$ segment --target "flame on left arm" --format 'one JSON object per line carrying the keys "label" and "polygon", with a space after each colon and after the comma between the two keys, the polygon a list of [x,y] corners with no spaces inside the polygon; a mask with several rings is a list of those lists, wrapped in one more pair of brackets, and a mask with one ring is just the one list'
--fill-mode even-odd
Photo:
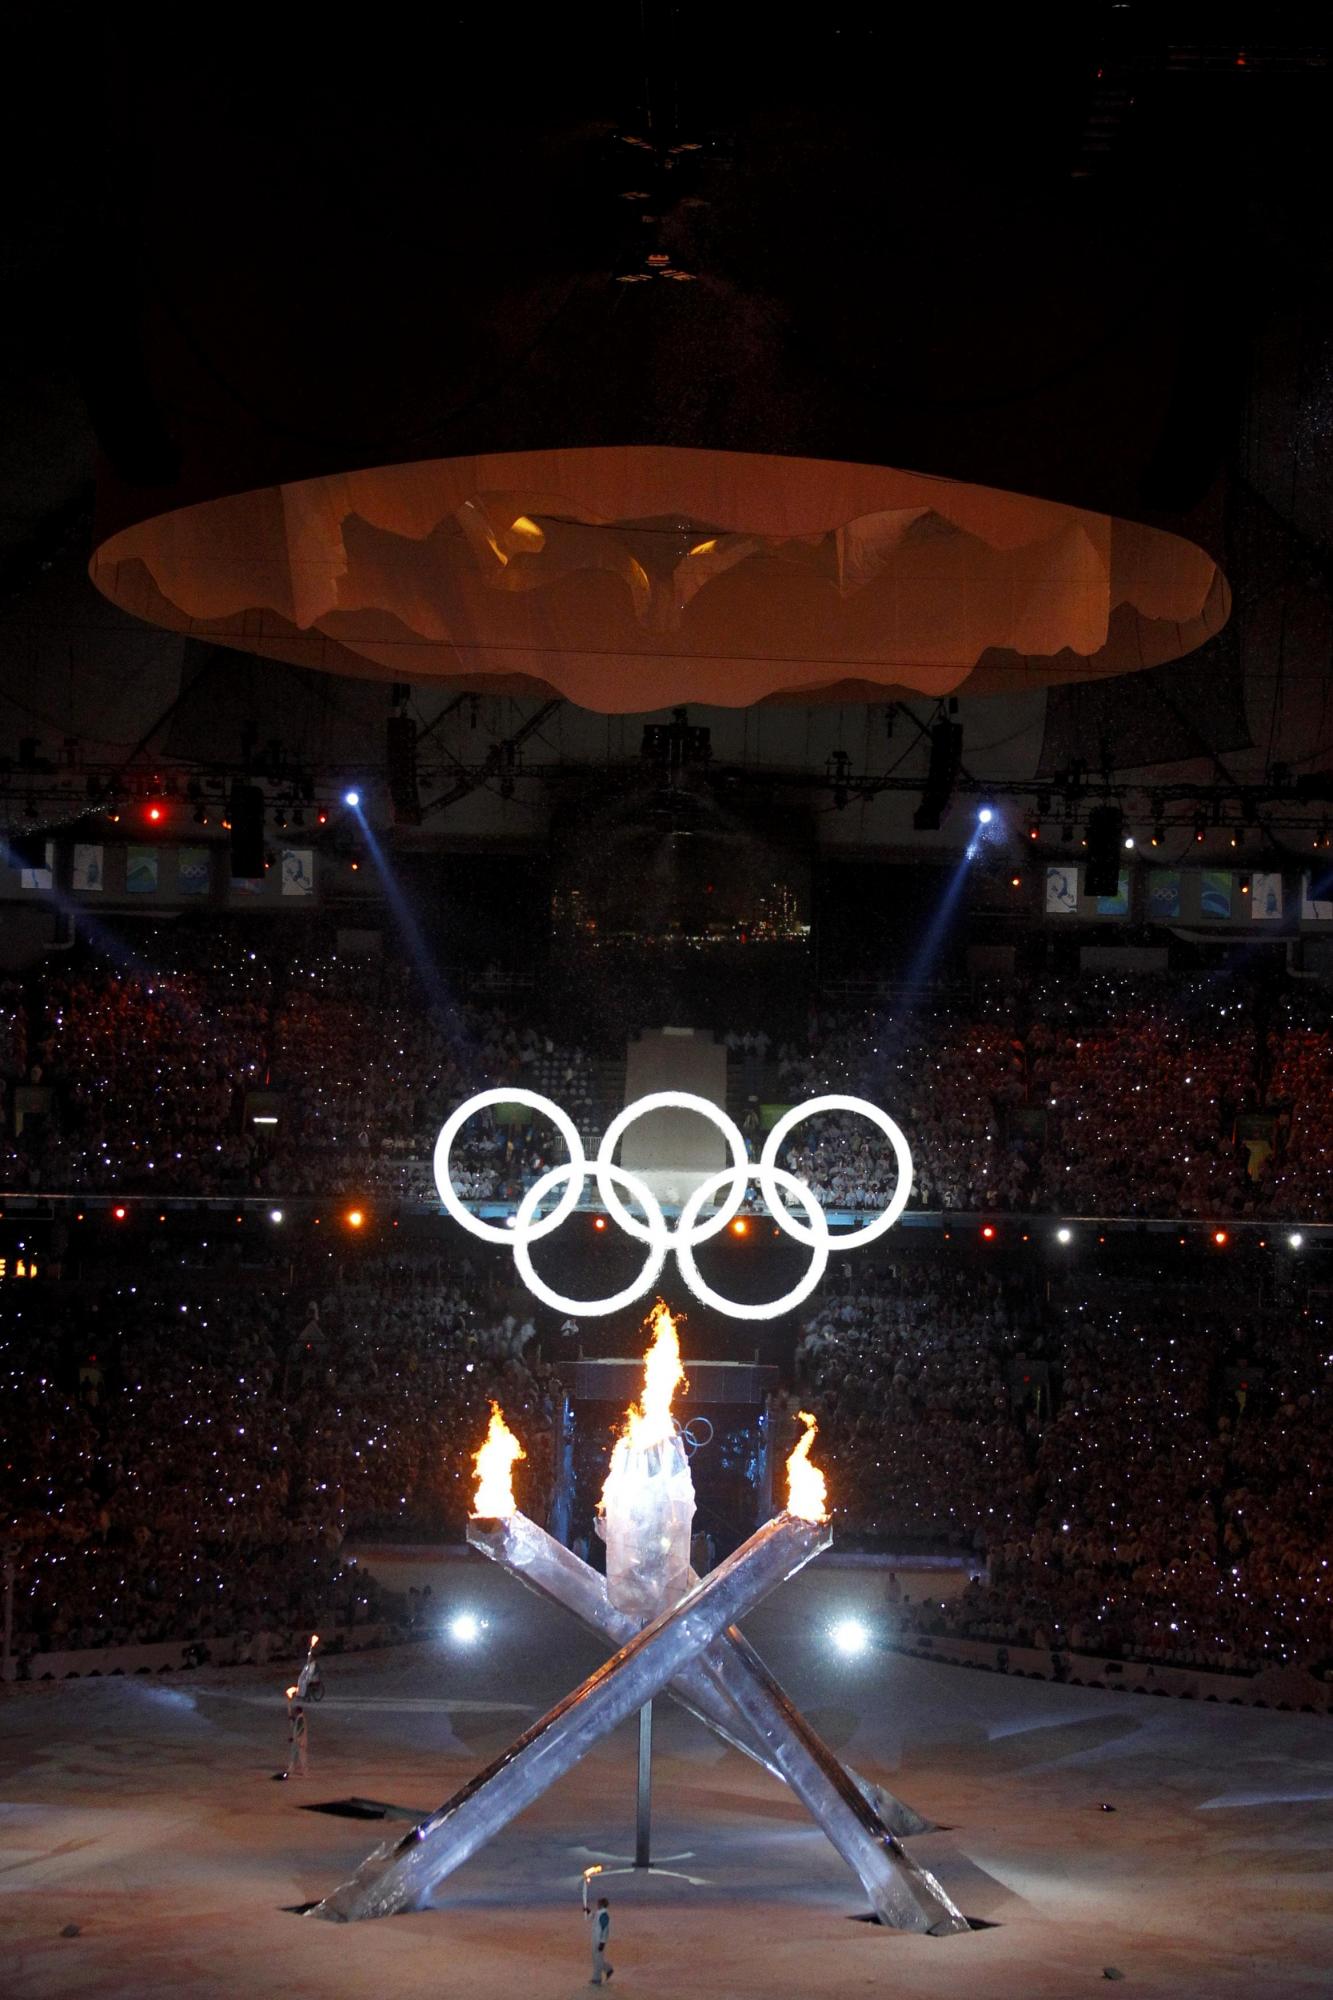
{"label": "flame on left arm", "polygon": [[807,1428],[787,1460],[788,1486],[787,1511],[813,1522],[822,1522],[828,1518],[827,1489],[825,1474],[810,1461],[809,1453],[817,1432],[817,1421],[811,1413],[803,1411],[798,1415]]}
{"label": "flame on left arm", "polygon": [[506,1424],[498,1402],[492,1401],[490,1420],[486,1440],[473,1458],[479,1479],[471,1510],[474,1517],[507,1519],[519,1510],[512,1486],[512,1467],[516,1461],[526,1459],[526,1452]]}

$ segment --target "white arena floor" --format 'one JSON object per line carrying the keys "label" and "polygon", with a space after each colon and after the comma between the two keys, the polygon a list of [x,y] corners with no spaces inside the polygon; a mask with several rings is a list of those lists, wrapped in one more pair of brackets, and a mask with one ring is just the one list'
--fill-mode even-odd
{"label": "white arena floor", "polygon": [[159,1680],[101,1680],[0,1689],[0,1993],[12,2000],[67,1996],[285,1996],[558,2000],[587,1990],[587,1951],[578,1895],[580,1870],[601,1859],[613,1913],[614,1990],[645,1996],[917,1995],[969,2000],[1062,2000],[1101,1989],[1107,1967],[1123,1974],[1127,1993],[1241,2000],[1333,1992],[1333,1720],[1048,1686],[908,1660],[879,1645],[848,1662],[827,1641],[831,1621],[879,1606],[879,1580],[858,1571],[809,1572],[760,1610],[746,1628],[802,1706],[839,1750],[941,1824],[913,1844],[970,1916],[994,1927],[944,1941],[889,1933],[859,1921],[860,1887],[782,1789],[669,1707],[659,1704],[654,1843],[664,1874],[610,1873],[632,1849],[634,1736],[626,1729],[443,1888],[438,1908],[377,1923],[337,1927],[288,1913],[333,1888],[399,1821],[380,1824],[308,1812],[302,1806],[353,1797],[431,1808],[603,1657],[571,1622],[480,1561],[451,1564],[439,1622],[464,1607],[489,1621],[481,1644],[462,1650],[446,1639],[326,1663],[328,1697],[312,1715],[310,1776],[274,1785],[284,1739],[282,1672],[230,1669]]}

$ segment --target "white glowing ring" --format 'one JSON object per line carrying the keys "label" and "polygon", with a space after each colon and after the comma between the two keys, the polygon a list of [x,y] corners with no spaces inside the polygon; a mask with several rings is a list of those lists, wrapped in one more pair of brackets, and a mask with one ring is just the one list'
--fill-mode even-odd
{"label": "white glowing ring", "polygon": [[[729,1116],[709,1100],[695,1094],[664,1090],[640,1098],[625,1107],[612,1121],[602,1139],[594,1162],[599,1193],[604,1205],[624,1230],[641,1241],[650,1241],[649,1230],[628,1211],[611,1186],[609,1170],[616,1145],[633,1122],[652,1111],[666,1109],[695,1112],[714,1124],[728,1142],[734,1165],[722,1176],[732,1183],[726,1202],[709,1222],[690,1231],[690,1244],[701,1243],[720,1233],[739,1210],[750,1173],[747,1148],[741,1131]],[[682,1244],[685,1228],[683,1214],[674,1239],[678,1249]]]}
{"label": "white glowing ring", "polygon": [[908,1144],[899,1126],[880,1108],[866,1100],[851,1096],[827,1095],[792,1108],[773,1126],[766,1140],[758,1167],[759,1185],[778,1226],[801,1243],[816,1244],[817,1234],[804,1228],[777,1197],[776,1179],[780,1176],[775,1164],[782,1143],[799,1123],[821,1113],[838,1111],[862,1115],[878,1127],[894,1148],[898,1179],[894,1194],[886,1209],[869,1225],[837,1241],[832,1247],[841,1250],[863,1247],[881,1236],[898,1221],[910,1195],[913,1165]]}
{"label": "white glowing ring", "polygon": [[607,1165],[605,1169],[647,1213],[648,1252],[637,1278],[620,1292],[596,1301],[573,1299],[556,1292],[537,1276],[528,1246],[568,1212],[564,1198],[541,1224],[533,1226],[532,1218],[544,1197],[564,1178],[576,1196],[591,1167],[585,1159],[579,1163],[565,1162],[547,1171],[527,1191],[519,1207],[512,1232],[505,1232],[505,1240],[512,1243],[516,1267],[528,1289],[552,1308],[571,1316],[604,1316],[636,1301],[657,1282],[671,1244],[671,1233],[661,1209],[649,1187],[619,1167]]}
{"label": "white glowing ring", "polygon": [[456,1222],[480,1239],[509,1245],[515,1237],[513,1228],[487,1223],[466,1208],[453,1186],[449,1169],[451,1147],[460,1129],[474,1114],[493,1105],[517,1103],[544,1114],[557,1128],[569,1149],[569,1164],[581,1170],[571,1177],[566,1194],[553,1212],[532,1228],[533,1241],[553,1231],[577,1205],[586,1158],[577,1127],[567,1113],[544,1096],[516,1087],[486,1089],[455,1109],[440,1131],[433,1157],[434,1177],[443,1205]]}
{"label": "white glowing ring", "polygon": [[[813,1246],[812,1263],[803,1278],[789,1293],[772,1302],[759,1305],[746,1304],[726,1298],[712,1290],[701,1277],[694,1259],[691,1229],[699,1211],[717,1188],[728,1178],[730,1169],[714,1175],[695,1188],[683,1209],[675,1244],[679,1267],[688,1286],[701,1302],[731,1317],[753,1320],[771,1319],[795,1308],[813,1292],[824,1274],[830,1252],[830,1240],[826,1217],[809,1188],[785,1170],[769,1165],[768,1174],[800,1203],[810,1218],[811,1226],[807,1239]],[[756,1165],[747,1168],[747,1180],[761,1171]],[[781,1208],[774,1208],[775,1219]]]}

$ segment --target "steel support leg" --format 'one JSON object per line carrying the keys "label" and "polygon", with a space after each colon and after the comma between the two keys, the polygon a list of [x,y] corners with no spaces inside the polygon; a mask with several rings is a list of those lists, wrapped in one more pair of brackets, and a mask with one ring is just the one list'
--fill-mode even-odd
{"label": "steel support leg", "polygon": [[653,1705],[649,1701],[639,1712],[636,1812],[635,1868],[651,1869],[652,1744]]}

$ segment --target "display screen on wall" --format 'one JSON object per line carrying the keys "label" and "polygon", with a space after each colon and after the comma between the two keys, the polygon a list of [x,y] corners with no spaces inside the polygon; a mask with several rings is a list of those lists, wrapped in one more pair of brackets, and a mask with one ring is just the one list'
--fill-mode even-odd
{"label": "display screen on wall", "polygon": [[1200,913],[1202,917],[1225,920],[1230,919],[1232,913],[1233,879],[1230,871],[1204,870],[1200,877]]}
{"label": "display screen on wall", "polygon": [[1333,922],[1333,869],[1326,869],[1313,876],[1308,870],[1302,875],[1301,898],[1301,919],[1306,922]]}
{"label": "display screen on wall", "polygon": [[1250,877],[1250,916],[1252,920],[1265,921],[1280,921],[1283,914],[1283,885],[1281,872],[1253,872]]}
{"label": "display screen on wall", "polygon": [[159,858],[157,850],[149,847],[130,845],[125,849],[125,886],[128,894],[155,894],[159,886]]}
{"label": "display screen on wall", "polygon": [[50,890],[53,885],[54,853],[54,843],[48,839],[44,846],[44,864],[36,866],[20,866],[20,887],[25,890]]}
{"label": "display screen on wall", "polygon": [[178,849],[177,866],[177,884],[179,893],[183,896],[207,896],[210,888],[210,849],[206,846],[185,846]]}
{"label": "display screen on wall", "polygon": [[307,898],[314,896],[314,853],[312,849],[283,849],[281,859],[281,894],[288,898]]}
{"label": "display screen on wall", "polygon": [[1146,914],[1149,920],[1168,921],[1178,919],[1181,912],[1181,875],[1178,869],[1153,869],[1149,872],[1146,897]]}
{"label": "display screen on wall", "polygon": [[1117,893],[1111,896],[1100,895],[1095,898],[1097,916],[1114,917],[1127,916],[1129,912],[1129,874],[1127,870],[1120,870]]}
{"label": "display screen on wall", "polygon": [[73,848],[71,879],[71,887],[75,893],[101,893],[104,888],[104,848],[99,844],[88,844],[76,843]]}
{"label": "display screen on wall", "polygon": [[1078,870],[1075,864],[1063,865],[1048,865],[1046,870],[1045,909],[1048,914],[1059,914],[1076,915],[1078,905]]}

